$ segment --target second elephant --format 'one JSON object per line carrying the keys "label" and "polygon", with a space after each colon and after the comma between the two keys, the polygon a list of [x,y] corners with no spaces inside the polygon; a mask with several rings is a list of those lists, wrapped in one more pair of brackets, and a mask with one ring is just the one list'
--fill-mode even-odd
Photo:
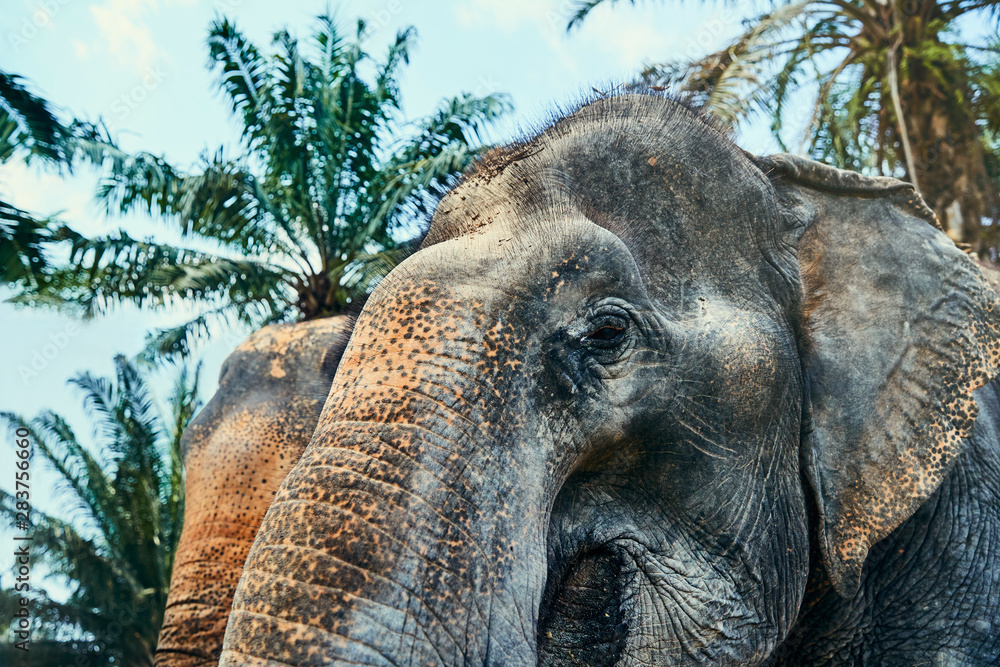
{"label": "second elephant", "polygon": [[182,445],[186,474],[186,494],[183,531],[175,559],[170,592],[155,657],[156,667],[198,667],[217,664],[233,597],[248,552],[262,520],[282,480],[301,455],[311,437],[350,332],[350,317],[343,316],[294,324],[271,325],[253,334],[227,358],[221,369],[217,393],[185,430]]}

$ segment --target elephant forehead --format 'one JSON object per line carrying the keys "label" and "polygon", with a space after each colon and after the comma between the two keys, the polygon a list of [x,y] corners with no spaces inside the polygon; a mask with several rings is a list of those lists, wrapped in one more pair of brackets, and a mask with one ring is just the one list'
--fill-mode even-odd
{"label": "elephant forehead", "polygon": [[[199,411],[183,434],[181,442],[184,458],[206,448],[226,446],[231,434],[240,433],[239,439],[255,432],[260,440],[268,434],[258,429],[267,429],[277,442],[286,437],[288,433],[311,429],[329,389],[332,373],[323,367],[325,357],[332,352],[337,356],[346,344],[350,329],[349,317],[341,316],[300,323],[271,325],[254,333],[227,357],[220,372],[218,390],[203,410]],[[220,441],[212,446],[213,439]]]}
{"label": "elephant forehead", "polygon": [[639,269],[629,248],[619,237],[574,211],[552,211],[545,215],[531,219],[505,220],[421,250],[409,258],[385,279],[373,296],[405,293],[414,283],[430,285],[458,300],[483,300],[498,307],[511,307],[520,301],[528,302],[558,295],[573,278],[583,278],[593,291],[619,283],[638,282]]}
{"label": "elephant forehead", "polygon": [[225,361],[220,373],[220,393],[226,395],[261,389],[262,384],[268,385],[270,392],[290,391],[294,382],[312,383],[330,379],[323,376],[322,361],[327,350],[345,345],[350,329],[349,317],[340,316],[292,324],[280,324],[267,326],[255,332],[237,347]]}
{"label": "elephant forehead", "polygon": [[626,240],[633,239],[648,243],[650,235],[668,233],[674,242],[685,240],[689,244],[701,237],[717,242],[719,232],[745,232],[740,225],[756,207],[762,215],[768,189],[765,177],[727,137],[679,102],[651,95],[624,95],[595,101],[564,117],[528,141],[496,149],[479,162],[456,188],[442,199],[423,247],[500,223],[517,233],[546,218],[553,222],[569,218],[568,211],[588,218]]}

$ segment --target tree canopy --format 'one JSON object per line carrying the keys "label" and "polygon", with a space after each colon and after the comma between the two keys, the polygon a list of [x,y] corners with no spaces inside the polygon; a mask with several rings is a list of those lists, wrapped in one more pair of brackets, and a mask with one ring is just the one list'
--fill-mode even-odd
{"label": "tree canopy", "polygon": [[[41,570],[36,571],[29,597],[33,625],[30,649],[26,654],[8,643],[0,648],[0,663],[37,665],[74,664],[79,656],[92,658],[93,664],[151,665],[165,606],[173,562],[183,517],[184,486],[180,447],[181,434],[201,404],[197,397],[198,372],[182,368],[165,411],[158,410],[142,370],[122,357],[117,357],[115,378],[107,379],[83,373],[70,381],[80,392],[94,426],[94,444],[87,448],[62,416],[47,410],[30,420],[11,413],[0,413],[13,437],[26,433],[31,451],[56,473],[61,484],[55,496],[65,502],[58,517],[35,511],[30,514],[31,560],[34,567],[45,567],[49,581],[60,580],[71,590],[66,602],[36,587]],[[22,593],[6,587],[0,593],[0,631],[8,633]],[[0,520],[13,528],[17,523],[17,495],[0,489]],[[33,468],[27,484],[36,498],[42,493]]]}
{"label": "tree canopy", "polygon": [[[997,261],[1000,244],[1000,167],[998,135],[1000,128],[1000,47],[996,41],[1000,3],[977,0],[811,0],[795,2],[772,1],[769,11],[745,22],[742,34],[706,56],[691,61],[649,66],[644,74],[646,82],[688,95],[725,123],[734,126],[756,110],[770,117],[773,134],[785,150],[786,131],[791,126],[802,132],[800,146],[816,159],[864,173],[896,176],[913,182],[952,236],[982,256]],[[583,0],[576,2],[569,27],[579,24],[595,7],[620,0]],[[987,28],[986,39],[963,41],[957,28],[974,24]],[[811,103],[803,109],[802,101],[811,97]]]}
{"label": "tree canopy", "polygon": [[157,332],[150,343],[161,353],[186,353],[193,339],[206,334],[212,324],[242,322],[255,328],[270,322],[315,318],[341,313],[366,293],[405,253],[436,193],[468,165],[482,147],[484,130],[512,108],[505,94],[463,95],[444,100],[432,115],[410,123],[403,120],[399,81],[417,37],[412,27],[398,33],[382,59],[369,54],[366,44],[367,26],[360,19],[349,32],[327,15],[317,17],[311,38],[303,42],[284,29],[275,33],[267,55],[226,18],[211,24],[207,43],[211,65],[242,131],[239,153],[221,149],[203,156],[196,168],[186,171],[150,153],[128,154],[109,144],[105,148],[107,170],[97,196],[109,212],[145,212],[177,224],[191,244],[171,245],[118,232],[98,239],[64,232],[72,248],[70,263],[49,274],[44,288],[18,296],[20,303],[56,302],[92,316],[121,301],[156,307],[188,300],[199,304],[199,315],[180,326]]}
{"label": "tree canopy", "polygon": [[[62,171],[71,170],[75,160],[80,154],[91,156],[93,147],[107,138],[100,126],[78,121],[67,124],[60,121],[50,103],[31,92],[21,76],[0,71],[0,164],[21,160],[28,163],[37,163]],[[62,226],[53,217],[39,217],[12,204],[0,194],[0,277],[6,283],[38,290],[52,264],[45,247],[62,238]]]}

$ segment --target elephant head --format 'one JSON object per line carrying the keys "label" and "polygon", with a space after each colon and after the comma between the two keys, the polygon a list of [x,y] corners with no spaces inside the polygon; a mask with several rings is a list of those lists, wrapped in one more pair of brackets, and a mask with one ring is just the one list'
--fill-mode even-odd
{"label": "elephant head", "polygon": [[223,665],[589,665],[758,664],[771,659],[802,611],[815,543],[827,581],[846,598],[858,588],[868,551],[933,494],[961,451],[977,417],[973,391],[996,375],[999,345],[994,322],[997,300],[972,262],[933,226],[933,216],[909,186],[891,179],[862,177],[789,156],[755,159],[688,107],[660,95],[629,94],[592,100],[533,138],[491,152],[439,203],[423,246],[382,281],[359,316],[310,444],[281,486],[252,547],[234,601],[222,656]]}
{"label": "elephant head", "polygon": [[154,663],[161,667],[217,665],[233,595],[252,541],[280,483],[300,457],[313,432],[350,330],[349,318],[345,316],[289,325],[271,325],[253,334],[226,359],[221,370],[218,392],[186,429],[181,443],[186,471],[186,498],[183,530],[176,555],[167,605]]}

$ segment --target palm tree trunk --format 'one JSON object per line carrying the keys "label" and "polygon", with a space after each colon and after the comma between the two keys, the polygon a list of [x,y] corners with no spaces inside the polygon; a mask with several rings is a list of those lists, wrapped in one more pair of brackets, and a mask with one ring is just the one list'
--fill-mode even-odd
{"label": "palm tree trunk", "polygon": [[920,185],[920,193],[935,212],[949,236],[956,242],[966,244],[977,254],[989,247],[981,220],[987,209],[987,173],[980,132],[969,104],[955,104],[953,99],[957,92],[970,99],[972,92],[967,77],[956,63],[934,63],[949,79],[944,83],[935,79],[924,63],[912,57],[899,84],[898,101],[893,94],[893,102],[899,122],[899,139],[907,164],[907,172],[912,182]]}
{"label": "palm tree trunk", "polygon": [[896,62],[896,52],[899,46],[899,40],[887,52],[887,77],[890,89],[890,95],[896,119],[906,163],[907,171],[910,181],[913,185],[916,192],[920,195],[920,187],[905,119],[902,110],[902,105],[899,92],[897,67]]}

